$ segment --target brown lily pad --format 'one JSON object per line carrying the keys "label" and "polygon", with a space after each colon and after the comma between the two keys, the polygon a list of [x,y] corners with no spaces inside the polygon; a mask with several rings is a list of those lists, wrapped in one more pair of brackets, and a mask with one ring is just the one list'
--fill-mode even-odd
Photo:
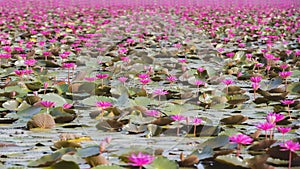
{"label": "brown lily pad", "polygon": [[260,141],[259,143],[252,145],[249,149],[249,150],[258,151],[266,150],[267,148],[271,148],[269,147],[278,141],[276,140],[262,140],[264,141]]}
{"label": "brown lily pad", "polygon": [[35,128],[50,129],[54,127],[55,127],[55,122],[53,117],[49,114],[45,113],[40,113],[42,114],[37,114],[33,116],[31,120],[29,120],[27,124],[27,128],[32,129],[30,128]]}
{"label": "brown lily pad", "polygon": [[223,124],[228,125],[242,124],[242,123],[248,119],[248,117],[241,115],[232,115],[234,116],[227,117],[220,120]]}

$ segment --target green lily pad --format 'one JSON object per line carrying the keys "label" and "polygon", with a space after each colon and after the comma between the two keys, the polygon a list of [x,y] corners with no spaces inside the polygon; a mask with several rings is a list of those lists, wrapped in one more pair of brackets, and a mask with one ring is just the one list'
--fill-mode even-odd
{"label": "green lily pad", "polygon": [[247,163],[247,162],[238,157],[235,156],[231,154],[230,155],[218,156],[216,159],[216,161],[234,166],[238,166],[246,168],[248,168]]}
{"label": "green lily pad", "polygon": [[56,104],[55,108],[56,107],[61,107],[66,103],[68,102],[61,96],[57,94],[53,93],[48,93],[48,94],[41,96],[42,100],[55,102]]}
{"label": "green lily pad", "polygon": [[14,100],[8,100],[10,101],[6,101],[6,102],[2,104],[2,107],[7,109],[8,110],[13,111],[17,111],[18,109],[18,107],[20,103],[18,101]]}
{"label": "green lily pad", "polygon": [[111,98],[104,96],[93,96],[89,97],[81,101],[81,103],[87,105],[91,106],[95,106],[95,103],[99,101],[104,101],[113,102],[115,101]]}
{"label": "green lily pad", "polygon": [[75,149],[71,148],[65,148],[61,149],[51,154],[47,155],[44,156],[39,159],[36,160],[29,163],[28,166],[29,167],[45,167],[50,166],[54,164],[58,161],[59,161],[62,156],[67,153],[75,151]]}
{"label": "green lily pad", "polygon": [[125,168],[115,165],[101,165],[97,166],[90,169],[125,169]]}
{"label": "green lily pad", "polygon": [[165,157],[157,157],[151,164],[147,165],[144,166],[145,169],[167,169],[165,168],[172,169],[179,169],[179,165],[174,161],[172,161]]}
{"label": "green lily pad", "polygon": [[85,158],[97,155],[100,153],[100,147],[98,146],[91,146],[87,147],[80,149],[77,151],[77,155],[81,157],[81,158]]}
{"label": "green lily pad", "polygon": [[56,163],[49,168],[52,169],[61,169],[65,168],[68,169],[66,168],[71,169],[80,169],[79,165],[72,161],[67,161],[61,160],[63,161],[58,161],[60,162]]}
{"label": "green lily pad", "polygon": [[218,136],[214,138],[209,139],[201,144],[200,143],[199,148],[203,148],[207,146],[208,146],[213,149],[216,148],[222,147],[223,146],[229,143],[229,137],[224,135],[219,135],[221,136]]}

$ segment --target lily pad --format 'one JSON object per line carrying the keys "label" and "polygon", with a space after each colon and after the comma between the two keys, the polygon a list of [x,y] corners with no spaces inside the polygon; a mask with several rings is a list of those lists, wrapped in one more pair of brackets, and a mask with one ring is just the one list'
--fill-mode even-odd
{"label": "lily pad", "polygon": [[179,169],[179,168],[178,164],[174,161],[172,161],[168,159],[165,157],[156,157],[154,161],[151,164],[147,165],[144,166],[145,169],[167,169],[165,168],[172,169]]}
{"label": "lily pad", "polygon": [[74,152],[75,150],[72,148],[64,148],[62,149],[61,149],[51,154],[47,155],[44,156],[37,160],[33,161],[28,164],[28,167],[45,167],[50,166],[54,164],[59,161],[61,157],[65,154],[70,152]]}

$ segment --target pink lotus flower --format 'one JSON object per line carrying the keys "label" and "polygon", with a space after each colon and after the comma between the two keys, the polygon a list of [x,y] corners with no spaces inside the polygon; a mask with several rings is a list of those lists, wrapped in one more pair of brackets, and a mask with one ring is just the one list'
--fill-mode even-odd
{"label": "pink lotus flower", "polygon": [[253,76],[255,77],[251,77],[250,80],[254,83],[258,83],[262,80],[262,76]]}
{"label": "pink lotus flower", "polygon": [[243,48],[247,45],[243,43],[241,43],[237,45],[239,46],[237,47]]}
{"label": "pink lotus flower", "polygon": [[290,109],[290,105],[295,103],[295,100],[281,100],[280,102],[285,105],[287,105],[288,111],[288,113],[291,120],[292,118],[291,119]]}
{"label": "pink lotus flower", "polygon": [[197,125],[201,124],[202,123],[202,119],[197,117],[194,117],[193,122],[192,120],[194,127],[194,135],[196,138],[196,133]]}
{"label": "pink lotus flower", "polygon": [[140,75],[139,73],[138,78],[143,79],[149,79],[149,74],[143,73],[141,74]]}
{"label": "pink lotus flower", "polygon": [[63,104],[62,108],[65,109],[69,109],[74,105],[72,104],[66,103],[64,104]]}
{"label": "pink lotus flower", "polygon": [[98,101],[100,102],[96,102],[96,106],[102,109],[103,110],[107,109],[107,108],[112,106],[112,103],[111,102],[103,101]]}
{"label": "pink lotus flower", "polygon": [[235,53],[233,52],[229,52],[231,53],[226,53],[226,56],[230,58],[234,57]]}
{"label": "pink lotus flower", "polygon": [[175,115],[169,116],[172,117],[170,118],[178,122],[177,125],[177,135],[179,135],[179,131],[180,123],[179,122],[186,119],[186,117],[182,115],[179,114]]}
{"label": "pink lotus flower", "polygon": [[148,79],[142,79],[138,82],[142,83],[143,87],[144,90],[144,85],[148,84],[151,80],[147,78]]}
{"label": "pink lotus flower", "polygon": [[284,63],[280,65],[280,68],[284,70],[288,68],[290,66],[288,64]]}
{"label": "pink lotus flower", "polygon": [[173,83],[177,81],[178,79],[177,80],[176,76],[172,75],[169,76],[165,79],[167,80],[171,83]]}
{"label": "pink lotus flower", "polygon": [[62,67],[70,69],[71,68],[75,68],[76,66],[76,64],[71,62],[69,63],[64,63],[63,62]]}
{"label": "pink lotus flower", "polygon": [[[267,139],[267,135],[268,135],[267,131],[268,131],[275,127],[276,124],[275,123],[265,122],[264,123],[260,123],[257,125],[256,126],[257,128],[265,131],[265,139]],[[270,136],[271,138],[271,133]]]}
{"label": "pink lotus flower", "polygon": [[168,94],[168,91],[164,90],[160,88],[159,89],[155,89],[152,93],[153,94],[161,96],[164,95]]}
{"label": "pink lotus flower", "polygon": [[250,137],[246,135],[242,134],[236,134],[238,135],[234,135],[229,137],[230,143],[235,143],[243,145],[250,144],[252,143],[253,139]]}
{"label": "pink lotus flower", "polygon": [[11,54],[9,53],[1,53],[0,55],[0,59],[7,59],[11,58]]}
{"label": "pink lotus flower", "polygon": [[121,76],[123,77],[119,77],[118,80],[124,84],[128,79],[127,77]]}
{"label": "pink lotus flower", "polygon": [[279,72],[279,76],[281,76],[284,80],[285,78],[285,91],[287,91],[287,78],[292,75],[292,72],[290,71],[282,71],[284,72]]}
{"label": "pink lotus flower", "polygon": [[284,134],[290,131],[291,131],[292,128],[290,127],[277,127],[277,129],[280,133]]}
{"label": "pink lotus flower", "polygon": [[98,74],[95,76],[99,79],[104,79],[109,77],[109,74]]}
{"label": "pink lotus flower", "polygon": [[49,101],[40,101],[40,103],[43,107],[50,108],[54,107],[56,104],[55,102]]}
{"label": "pink lotus flower", "polygon": [[178,59],[178,62],[181,63],[186,63],[188,61],[185,59]]}
{"label": "pink lotus flower", "polygon": [[197,68],[197,70],[201,73],[205,71],[205,68],[201,67]]}
{"label": "pink lotus flower", "polygon": [[226,79],[222,81],[226,86],[226,92],[228,95],[228,87],[229,85],[234,83],[233,80],[229,79]]}
{"label": "pink lotus flower", "polygon": [[266,118],[267,122],[272,123],[276,123],[283,120],[284,119],[284,115],[279,113],[272,112],[268,113],[268,114]]}
{"label": "pink lotus flower", "polygon": [[158,111],[156,110],[147,110],[145,113],[146,115],[154,117],[158,117],[162,114]]}
{"label": "pink lotus flower", "polygon": [[14,70],[15,74],[21,77],[22,76],[25,74],[25,70],[15,70],[15,72]]}
{"label": "pink lotus flower", "polygon": [[130,61],[129,57],[120,57],[120,59],[124,62],[125,62],[129,63]]}
{"label": "pink lotus flower", "polygon": [[231,136],[229,138],[230,143],[235,143],[239,144],[237,146],[236,156],[239,156],[240,154],[242,144],[243,145],[251,144],[253,141],[254,140],[250,137],[246,135],[242,134],[239,134]]}
{"label": "pink lotus flower", "polygon": [[24,64],[30,66],[34,66],[34,65],[37,61],[34,59],[28,59],[30,60],[26,60],[25,59]]}
{"label": "pink lotus flower", "polygon": [[284,79],[285,79],[292,75],[292,72],[290,71],[282,71],[284,72],[279,72],[279,76],[280,76]]}
{"label": "pink lotus flower", "polygon": [[271,129],[275,127],[275,124],[274,123],[264,122],[265,123],[260,123],[256,126],[258,129],[265,130],[266,131]]}
{"label": "pink lotus flower", "polygon": [[204,85],[205,83],[204,82],[200,80],[197,80],[193,83],[199,87],[200,85]]}
{"label": "pink lotus flower", "polygon": [[252,58],[252,54],[247,53],[246,56],[246,58],[250,60]]}
{"label": "pink lotus flower", "polygon": [[226,79],[222,81],[224,84],[228,86],[229,85],[234,83],[233,80],[229,79]]}
{"label": "pink lotus flower", "polygon": [[129,51],[125,48],[122,48],[118,50],[118,53],[123,54]]}
{"label": "pink lotus flower", "polygon": [[132,153],[130,157],[127,158],[131,161],[130,162],[129,164],[133,166],[137,166],[140,168],[138,169],[142,169],[142,166],[149,164],[151,164],[153,162],[154,158],[155,157],[147,154],[143,154],[142,152],[139,152],[137,155],[133,153],[133,155]]}
{"label": "pink lotus flower", "polygon": [[281,100],[280,102],[285,105],[290,105],[295,103],[295,100]]}
{"label": "pink lotus flower", "polygon": [[202,123],[203,120],[201,118],[195,117],[192,122],[193,122],[194,125],[198,125]]}
{"label": "pink lotus flower", "polygon": [[11,47],[9,46],[3,46],[2,49],[8,53],[11,53],[12,51]]}
{"label": "pink lotus flower", "polygon": [[289,164],[288,168],[290,169],[291,168],[292,158],[292,152],[296,152],[296,151],[300,150],[300,144],[298,142],[294,142],[291,140],[289,140],[285,142],[280,144],[280,145],[283,149],[280,150],[283,151],[290,151],[289,154]]}
{"label": "pink lotus flower", "polygon": [[[253,88],[255,93],[256,93],[256,89],[257,90],[260,88],[260,84],[258,83],[252,83],[252,88]],[[254,96],[254,98],[255,98],[255,97]]]}
{"label": "pink lotus flower", "polygon": [[186,119],[185,116],[177,114],[178,115],[172,115],[171,118],[172,119],[176,121],[181,121]]}
{"label": "pink lotus flower", "polygon": [[273,54],[267,53],[266,52],[265,57],[267,60],[273,60],[274,56]]}
{"label": "pink lotus flower", "polygon": [[293,51],[289,50],[287,50],[284,52],[288,55],[291,55]]}

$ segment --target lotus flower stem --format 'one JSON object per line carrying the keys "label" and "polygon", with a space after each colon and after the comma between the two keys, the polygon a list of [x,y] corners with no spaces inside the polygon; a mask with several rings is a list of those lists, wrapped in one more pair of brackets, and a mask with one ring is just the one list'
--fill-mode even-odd
{"label": "lotus flower stem", "polygon": [[68,84],[70,87],[70,68],[68,68]]}
{"label": "lotus flower stem", "polygon": [[292,157],[292,151],[290,151],[289,154],[289,164],[288,169],[291,169]]}
{"label": "lotus flower stem", "polygon": [[180,123],[178,121],[177,128],[177,136],[179,136]]}
{"label": "lotus flower stem", "polygon": [[196,137],[196,123],[194,126],[194,137]]}
{"label": "lotus flower stem", "polygon": [[237,146],[236,157],[239,157],[240,155],[241,148],[241,144],[238,144]]}
{"label": "lotus flower stem", "polygon": [[292,119],[290,111],[290,107],[289,103],[287,107],[288,111],[289,119],[291,120]]}

